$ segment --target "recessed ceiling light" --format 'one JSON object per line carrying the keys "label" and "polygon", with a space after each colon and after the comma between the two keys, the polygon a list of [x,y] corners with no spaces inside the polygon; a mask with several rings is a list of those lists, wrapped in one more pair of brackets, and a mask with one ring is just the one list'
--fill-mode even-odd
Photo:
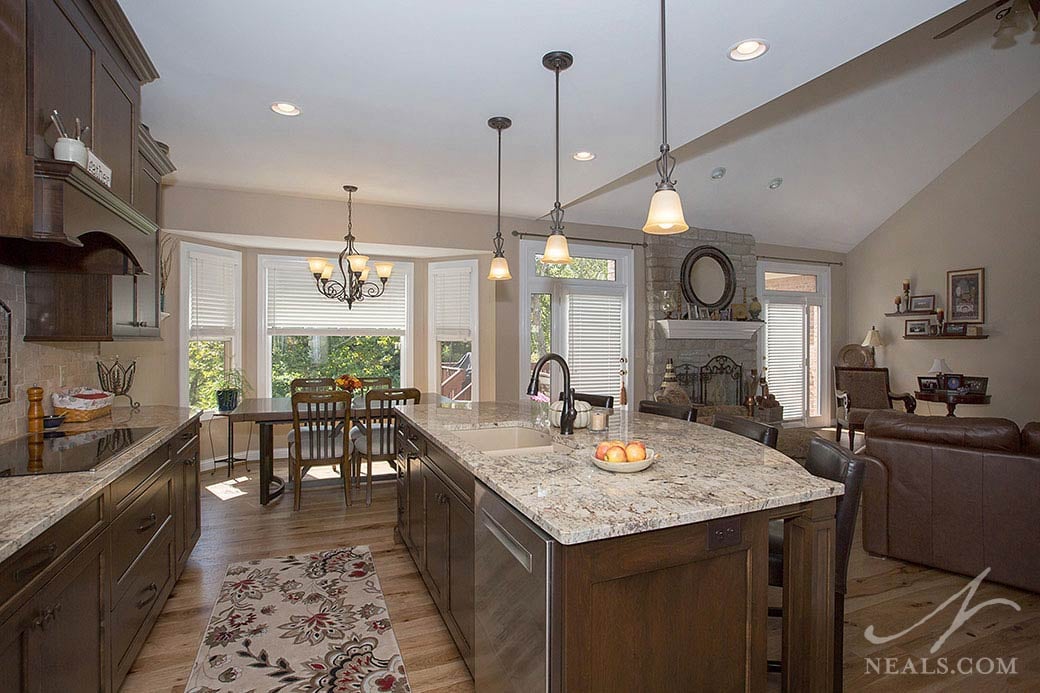
{"label": "recessed ceiling light", "polygon": [[768,51],[769,47],[765,41],[760,39],[746,39],[732,46],[729,51],[729,58],[736,61],[748,61],[760,57]]}
{"label": "recessed ceiling light", "polygon": [[573,154],[572,158],[578,161],[589,161],[593,160],[597,156],[593,153],[588,151],[578,151]]}
{"label": "recessed ceiling light", "polygon": [[779,188],[783,183],[783,177],[777,177],[773,179],[768,183],[768,188],[771,190],[775,190]]}
{"label": "recessed ceiling light", "polygon": [[290,102],[273,102],[270,107],[272,111],[280,115],[287,116],[299,116],[302,110],[297,105]]}
{"label": "recessed ceiling light", "polygon": [[722,179],[725,175],[728,170],[724,167],[717,167],[712,171],[710,175],[711,179],[716,180]]}

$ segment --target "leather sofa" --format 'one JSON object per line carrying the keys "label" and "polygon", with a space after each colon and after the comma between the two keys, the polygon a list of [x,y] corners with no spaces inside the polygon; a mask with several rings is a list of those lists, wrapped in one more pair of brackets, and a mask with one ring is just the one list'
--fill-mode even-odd
{"label": "leather sofa", "polygon": [[987,579],[1040,593],[1040,423],[1029,423],[1021,431],[1015,423],[1005,419],[914,416],[894,411],[879,411],[869,414],[865,423],[867,464],[863,501],[863,539],[865,551],[972,576],[991,568]]}

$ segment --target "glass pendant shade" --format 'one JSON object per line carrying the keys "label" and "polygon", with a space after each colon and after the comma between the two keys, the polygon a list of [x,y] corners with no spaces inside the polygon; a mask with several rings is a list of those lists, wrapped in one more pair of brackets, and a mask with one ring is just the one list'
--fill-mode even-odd
{"label": "glass pendant shade", "polygon": [[307,258],[309,269],[312,274],[321,275],[328,264],[329,264],[326,259],[317,257]]}
{"label": "glass pendant shade", "polygon": [[684,219],[681,200],[677,192],[673,189],[664,188],[656,191],[652,197],[646,222],[642,230],[647,234],[662,235],[678,234],[686,231],[690,228]]}
{"label": "glass pendant shade", "polygon": [[381,279],[388,279],[391,274],[393,266],[393,262],[375,262],[374,265],[377,276]]}
{"label": "glass pendant shade", "polygon": [[512,278],[506,257],[492,257],[488,278],[489,280],[508,280]]}
{"label": "glass pendant shade", "polygon": [[545,264],[569,264],[573,261],[569,253],[569,249],[567,239],[562,233],[554,233],[547,237],[544,253],[540,261]]}
{"label": "glass pendant shade", "polygon": [[320,278],[323,280],[328,281],[332,276],[334,270],[334,266],[330,263],[325,263],[325,264],[320,273]]}
{"label": "glass pendant shade", "polygon": [[356,255],[348,255],[347,257],[351,271],[356,273],[364,270],[370,257],[368,256],[358,254]]}
{"label": "glass pendant shade", "polygon": [[359,278],[360,282],[366,282],[370,273],[370,267],[366,265],[361,271]]}

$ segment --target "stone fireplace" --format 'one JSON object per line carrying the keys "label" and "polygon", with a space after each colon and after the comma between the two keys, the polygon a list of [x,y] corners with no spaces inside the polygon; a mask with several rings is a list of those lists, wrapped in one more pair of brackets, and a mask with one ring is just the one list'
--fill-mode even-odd
{"label": "stone fireplace", "polygon": [[705,366],[715,356],[727,356],[742,367],[745,382],[752,368],[760,368],[757,336],[741,340],[719,339],[666,339],[655,322],[665,317],[661,307],[661,292],[665,290],[679,291],[680,271],[683,260],[690,251],[701,245],[712,245],[728,255],[734,266],[736,287],[734,302],[742,302],[746,287],[748,302],[757,292],[757,259],[755,239],[752,235],[690,228],[687,232],[673,236],[647,236],[646,261],[646,293],[648,324],[646,334],[646,384],[648,396],[658,389],[664,375],[666,361],[671,358],[678,369],[685,364],[695,367]]}

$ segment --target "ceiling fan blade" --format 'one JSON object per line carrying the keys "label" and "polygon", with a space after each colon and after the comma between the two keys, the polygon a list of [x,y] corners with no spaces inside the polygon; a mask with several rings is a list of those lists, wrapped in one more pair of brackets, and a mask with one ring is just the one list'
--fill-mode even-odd
{"label": "ceiling fan blade", "polygon": [[999,0],[978,11],[972,15],[934,36],[933,40],[943,39],[977,20],[1003,5],[1007,4],[1011,0]]}

